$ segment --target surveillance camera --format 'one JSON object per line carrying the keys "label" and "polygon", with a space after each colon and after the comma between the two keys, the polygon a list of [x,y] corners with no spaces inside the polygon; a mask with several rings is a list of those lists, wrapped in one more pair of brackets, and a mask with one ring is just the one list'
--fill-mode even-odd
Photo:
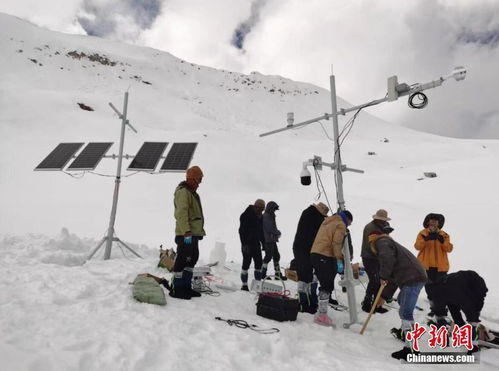
{"label": "surveillance camera", "polygon": [[457,66],[459,67],[455,67],[452,72],[452,76],[456,81],[460,81],[465,79],[467,71],[466,68],[465,68],[461,66]]}
{"label": "surveillance camera", "polygon": [[300,176],[301,184],[307,186],[311,184],[311,173],[305,168],[303,168],[300,174]]}

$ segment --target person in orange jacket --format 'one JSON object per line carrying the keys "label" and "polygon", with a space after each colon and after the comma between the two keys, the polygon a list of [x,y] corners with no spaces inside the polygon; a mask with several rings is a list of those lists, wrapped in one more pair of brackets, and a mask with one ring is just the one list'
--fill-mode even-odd
{"label": "person in orange jacket", "polygon": [[417,257],[424,267],[428,276],[428,283],[424,286],[430,303],[431,313],[433,312],[433,302],[432,298],[438,295],[439,290],[446,281],[449,268],[448,254],[453,250],[453,246],[447,233],[442,230],[445,220],[443,214],[430,213],[425,218],[423,222],[424,229],[419,232],[415,243],[415,247],[419,252]]}

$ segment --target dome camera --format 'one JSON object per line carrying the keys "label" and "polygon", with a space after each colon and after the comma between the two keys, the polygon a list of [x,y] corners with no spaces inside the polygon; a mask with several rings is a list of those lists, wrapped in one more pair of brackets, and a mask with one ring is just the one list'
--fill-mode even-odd
{"label": "dome camera", "polygon": [[302,185],[307,186],[311,184],[311,174],[308,170],[307,168],[303,168],[300,174],[300,178],[301,182]]}

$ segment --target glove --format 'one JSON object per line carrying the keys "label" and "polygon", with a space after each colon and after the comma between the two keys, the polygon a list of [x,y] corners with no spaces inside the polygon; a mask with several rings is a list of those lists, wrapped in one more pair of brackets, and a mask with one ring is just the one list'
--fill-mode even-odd
{"label": "glove", "polygon": [[436,240],[438,237],[438,233],[434,232],[432,232],[427,235],[429,236],[425,236],[422,238],[426,241],[432,240]]}
{"label": "glove", "polygon": [[343,274],[344,272],[344,265],[343,261],[339,260],[337,262],[337,271],[339,274]]}
{"label": "glove", "polygon": [[187,232],[184,236],[184,243],[187,244],[191,244],[192,242],[192,234],[189,232]]}
{"label": "glove", "polygon": [[443,244],[444,242],[444,237],[442,235],[438,234],[437,238],[439,242]]}

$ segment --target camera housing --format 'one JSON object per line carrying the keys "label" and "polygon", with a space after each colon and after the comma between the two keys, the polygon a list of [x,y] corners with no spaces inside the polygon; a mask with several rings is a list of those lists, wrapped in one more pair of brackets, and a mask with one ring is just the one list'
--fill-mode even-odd
{"label": "camera housing", "polygon": [[465,79],[467,71],[463,66],[457,66],[459,67],[455,67],[452,72],[452,76],[456,81],[460,81]]}
{"label": "camera housing", "polygon": [[303,168],[300,174],[300,178],[301,182],[302,185],[307,186],[311,184],[311,174],[308,170],[307,168]]}

